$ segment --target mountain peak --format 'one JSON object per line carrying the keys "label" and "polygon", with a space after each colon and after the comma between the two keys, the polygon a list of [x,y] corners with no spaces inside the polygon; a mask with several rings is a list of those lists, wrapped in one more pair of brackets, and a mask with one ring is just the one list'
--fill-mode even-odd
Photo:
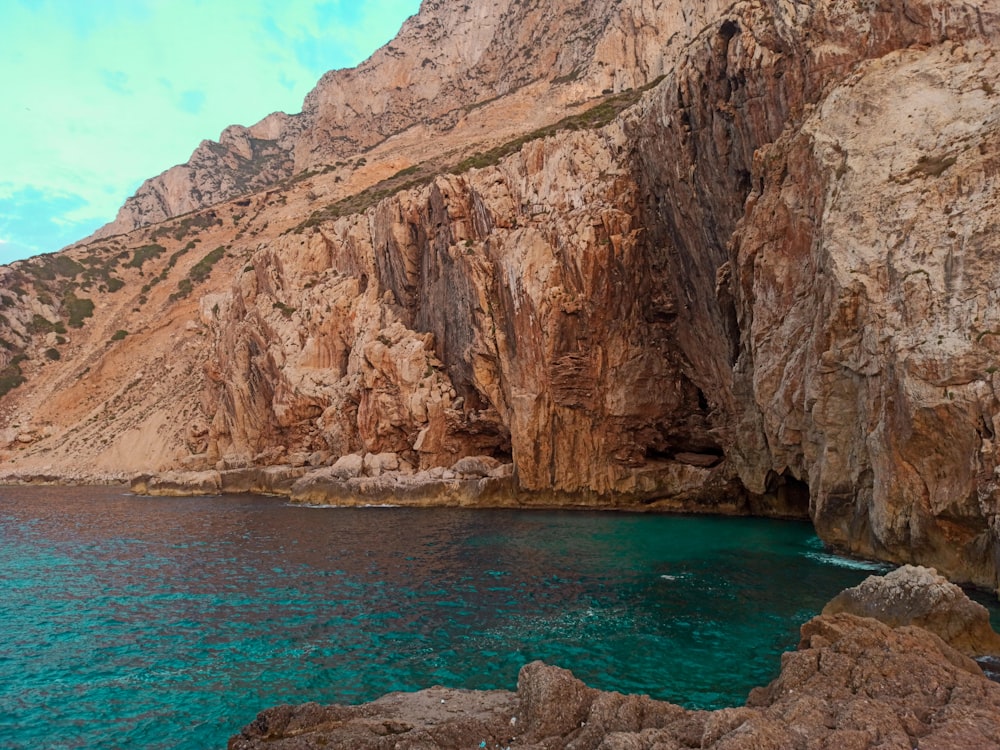
{"label": "mountain peak", "polygon": [[187,162],[146,181],[124,204],[115,220],[94,233],[94,239],[120,234],[268,187],[295,174],[356,158],[393,135],[421,125],[439,133],[450,131],[470,108],[508,96],[531,84],[531,98],[540,110],[532,121],[556,121],[565,114],[566,105],[644,85],[665,72],[677,48],[699,27],[698,19],[721,3],[705,3],[696,12],[648,0],[599,0],[589,3],[495,0],[482,3],[424,2],[418,14],[405,21],[397,36],[356,68],[327,72],[305,99],[301,114],[274,113],[248,128],[233,125],[222,132],[218,142],[204,141]]}

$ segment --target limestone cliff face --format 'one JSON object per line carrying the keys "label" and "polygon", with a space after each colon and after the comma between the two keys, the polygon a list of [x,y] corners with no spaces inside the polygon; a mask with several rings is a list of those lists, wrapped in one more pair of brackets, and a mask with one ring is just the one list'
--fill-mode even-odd
{"label": "limestone cliff face", "polygon": [[[826,541],[863,554],[932,564],[954,577],[996,587],[1000,553],[997,465],[997,243],[1000,2],[876,2],[659,4],[638,0],[565,6],[558,2],[450,3],[428,2],[391,43],[361,67],[324,76],[299,116],[278,115],[199,148],[199,167],[176,168],[131,200],[153,202],[113,230],[122,231],[192,208],[195,213],[69,249],[56,261],[34,260],[3,272],[0,364],[8,381],[27,378],[0,400],[6,473],[75,475],[174,468],[207,469],[287,464],[320,467],[347,456],[405,473],[447,468],[472,455],[509,465],[523,496],[562,502],[810,515]],[[94,302],[89,318],[78,319],[83,299]]]}
{"label": "limestone cliff face", "polygon": [[123,206],[115,221],[95,233],[94,238],[109,237],[261,189],[303,170],[330,169],[415,126],[430,135],[448,132],[480,105],[519,91],[544,111],[600,94],[639,86],[666,72],[675,52],[727,4],[716,0],[686,6],[644,0],[622,3],[612,0],[579,3],[547,0],[493,0],[460,4],[446,0],[424,0],[419,13],[405,22],[397,37],[357,68],[333,71],[324,76],[306,98],[300,115],[275,113],[247,129],[236,125],[224,131],[218,142],[203,141],[188,162],[147,181]]}
{"label": "limestone cliff face", "polygon": [[636,187],[620,158],[626,146],[623,130],[615,127],[533,142],[499,167],[439,178],[423,189],[400,193],[367,213],[343,218],[307,235],[290,235],[257,254],[216,320],[215,373],[219,405],[213,431],[219,457],[234,454],[249,459],[277,443],[297,452],[399,452],[416,468],[450,464],[465,455],[490,454],[514,462],[522,486],[527,490],[663,492],[681,482],[701,490],[712,469],[671,461],[675,453],[703,453],[709,465],[720,463],[722,447],[709,431],[702,397],[684,374],[670,344],[674,301],[666,297],[635,218]]}
{"label": "limestone cliff face", "polygon": [[829,93],[796,132],[789,132],[756,155],[755,189],[733,244],[736,294],[743,336],[735,372],[745,392],[753,392],[758,434],[769,448],[770,465],[760,462],[761,453],[745,454],[747,484],[761,481],[763,472],[785,466],[811,486],[814,518],[828,539],[865,554],[904,549],[949,568],[959,565],[986,573],[996,566],[997,428],[996,362],[998,229],[998,108],[991,82],[1000,70],[992,44],[971,41],[900,52],[863,66]]}

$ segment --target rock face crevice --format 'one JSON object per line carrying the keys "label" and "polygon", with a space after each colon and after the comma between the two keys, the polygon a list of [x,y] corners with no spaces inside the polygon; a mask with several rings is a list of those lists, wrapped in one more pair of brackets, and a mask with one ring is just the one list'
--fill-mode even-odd
{"label": "rock face crevice", "polygon": [[[982,321],[979,302],[989,296],[989,282],[971,280],[944,251],[936,273],[923,265],[935,246],[963,244],[967,235],[977,239],[973,265],[985,270],[996,238],[994,226],[963,226],[960,240],[950,199],[959,181],[971,181],[970,198],[991,205],[996,199],[989,135],[996,127],[984,80],[991,78],[991,40],[997,37],[995,9],[928,5],[906,11],[886,3],[861,13],[834,2],[789,15],[754,3],[734,5],[717,30],[710,28],[689,48],[689,58],[651,96],[634,136],[643,226],[667,269],[664,276],[677,306],[674,345],[684,354],[684,371],[713,402],[715,429],[728,437],[726,456],[751,493],[765,493],[776,473],[810,485],[813,520],[825,540],[862,554],[901,559],[889,550],[907,547],[910,560],[928,561],[993,586],[997,552],[992,471],[996,465],[992,420],[996,407],[983,336],[964,334],[957,359],[949,343],[967,315]],[[914,207],[936,182],[940,215],[915,224]],[[945,188],[956,154],[966,154],[971,174],[958,176]],[[938,353],[917,357],[899,352],[899,338]],[[936,325],[913,307],[933,298],[938,306]],[[965,112],[962,124],[945,125],[942,109]],[[866,246],[865,270],[853,264],[856,243]],[[938,370],[943,361],[965,371],[952,380]],[[867,217],[873,231],[862,238],[857,233],[859,216]],[[894,120],[894,129],[880,129],[880,117]],[[840,238],[826,241],[828,221]],[[964,297],[953,307],[941,294]]]}
{"label": "rock face crevice", "polygon": [[[291,235],[271,252],[259,253],[217,323],[218,407],[213,436],[216,457],[243,452],[249,460],[268,444],[285,444],[290,451],[397,452],[422,469],[471,454],[513,458],[520,484],[527,490],[651,493],[675,484],[678,462],[650,466],[684,451],[721,456],[722,448],[707,426],[704,398],[671,358],[671,315],[654,311],[661,289],[635,222],[634,185],[618,156],[624,132],[614,128],[532,143],[500,167],[438,179],[424,189],[400,193],[366,214],[345,217],[310,237]],[[304,432],[293,436],[287,416],[271,415],[272,435],[253,427],[255,438],[249,441],[238,424],[245,409],[266,414],[265,401],[283,406],[293,400]],[[308,390],[321,377],[330,385],[321,421],[309,412]],[[340,342],[339,369],[317,362],[313,346],[330,339]],[[708,470],[685,464],[698,491]],[[283,290],[301,288],[303,273],[310,273],[306,296],[288,297]]]}
{"label": "rock face crevice", "polygon": [[984,2],[663,3],[641,0],[562,5],[555,0],[462,4],[427,1],[393,41],[360,67],[325,75],[298,116],[275,115],[199,148],[196,162],[160,177],[107,233],[129,231],[0,270],[0,373],[4,475],[75,477],[182,469],[219,473],[286,466],[320,473],[305,484],[320,494],[337,462],[373,456],[397,473],[446,470],[475,456],[511,468],[501,479],[537,502],[810,516],[825,542],[863,555],[931,563],[952,577],[996,588],[1000,566],[997,370],[1000,366],[996,266],[1000,146],[996,83],[1000,5]]}

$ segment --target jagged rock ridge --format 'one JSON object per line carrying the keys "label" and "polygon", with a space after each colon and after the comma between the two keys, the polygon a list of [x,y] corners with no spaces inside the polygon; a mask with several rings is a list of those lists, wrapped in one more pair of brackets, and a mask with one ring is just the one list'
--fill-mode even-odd
{"label": "jagged rock ridge", "polygon": [[[261,154],[260,191],[124,235],[68,249],[61,270],[34,261],[4,270],[1,363],[29,380],[3,397],[8,473],[66,475],[175,469],[239,469],[280,464],[320,467],[346,457],[394,465],[399,473],[440,470],[473,455],[508,464],[521,497],[532,500],[810,515],[826,541],[866,555],[932,563],[954,577],[996,587],[1000,552],[997,499],[995,266],[997,201],[997,3],[782,3],[763,0],[664,7],[645,0],[599,3],[571,12],[554,1],[481,6],[429,2],[369,64],[324,78],[297,119],[278,116],[225,137],[241,165]],[[340,95],[376,75],[393,82],[357,116],[343,117]],[[427,34],[441,41],[436,71],[411,64]],[[92,316],[64,334],[52,329],[84,300],[94,301]],[[209,179],[201,201],[226,197]]]}
{"label": "jagged rock ridge", "polygon": [[424,0],[419,13],[405,22],[397,37],[357,68],[328,72],[306,98],[300,115],[273,114],[251,127],[232,126],[223,132],[218,142],[203,141],[188,162],[147,181],[123,206],[115,221],[95,233],[94,238],[109,237],[262,189],[299,172],[333,167],[416,125],[431,135],[451,130],[472,108],[525,88],[531,100],[551,98],[564,104],[604,91],[615,92],[641,85],[665,72],[671,49],[701,27],[702,19],[725,6],[713,0],[698,9],[653,2],[623,4],[613,0],[553,6],[539,0],[494,0],[460,5],[442,0]]}

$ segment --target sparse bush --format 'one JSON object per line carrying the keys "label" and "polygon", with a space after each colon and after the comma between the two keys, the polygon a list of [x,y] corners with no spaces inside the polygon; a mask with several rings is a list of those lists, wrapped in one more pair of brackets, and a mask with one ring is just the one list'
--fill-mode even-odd
{"label": "sparse bush", "polygon": [[54,281],[58,275],[70,279],[75,278],[85,267],[67,255],[60,253],[54,253],[39,256],[25,262],[20,266],[21,270],[35,278],[50,281]]}
{"label": "sparse bush", "polygon": [[567,117],[552,125],[544,127],[489,150],[466,158],[455,167],[454,173],[461,173],[473,168],[481,168],[495,165],[503,158],[518,151],[528,142],[552,135],[559,131],[591,129],[602,127],[612,122],[619,113],[638,102],[642,94],[657,85],[663,80],[662,76],[642,87],[612,96],[580,114]]}
{"label": "sparse bush", "polygon": [[64,333],[67,331],[61,321],[55,322],[50,321],[43,316],[36,313],[28,327],[29,332],[35,334],[54,332]]}
{"label": "sparse bush", "polygon": [[209,276],[214,266],[224,255],[226,250],[225,246],[219,246],[207,254],[192,267],[187,276],[178,282],[178,290],[169,297],[170,302],[188,297],[193,290],[195,284],[205,281]]}
{"label": "sparse bush", "polygon": [[60,352],[55,348],[47,348],[44,354],[49,360],[58,361],[61,357]]}
{"label": "sparse bush", "polygon": [[80,273],[84,271],[84,267],[81,264],[70,257],[61,253],[57,253],[46,257],[52,258],[51,262],[54,269],[57,274],[66,278],[74,278]]}
{"label": "sparse bush", "polygon": [[166,249],[162,246],[158,244],[149,244],[136,249],[131,259],[125,266],[141,269],[145,262],[153,259],[163,254]]}
{"label": "sparse bush", "polygon": [[110,341],[120,341],[124,339],[128,334],[127,330],[119,329],[110,337]]}
{"label": "sparse bush", "polygon": [[183,278],[178,283],[178,291],[169,296],[169,301],[176,301],[180,299],[188,297],[193,290],[193,284],[190,278]]}
{"label": "sparse bush", "polygon": [[0,370],[0,399],[12,390],[27,381],[26,380],[19,365],[25,358],[23,354],[13,359],[10,363]]}
{"label": "sparse bush", "polygon": [[199,283],[208,278],[214,266],[224,255],[226,247],[220,246],[210,252],[196,264],[190,271],[188,275],[193,281]]}
{"label": "sparse bush", "polygon": [[165,278],[167,272],[174,267],[179,259],[196,246],[195,242],[191,241],[181,249],[172,254],[168,260],[167,265],[163,272],[161,273],[161,277]]}
{"label": "sparse bush", "polygon": [[286,319],[290,319],[297,308],[289,306],[282,302],[279,301],[272,304],[273,309],[279,310]]}
{"label": "sparse bush", "polygon": [[416,164],[409,167],[403,169],[399,171],[389,179],[400,178],[415,174],[421,170],[421,164]]}
{"label": "sparse bush", "polygon": [[92,317],[94,308],[94,304],[92,300],[85,298],[77,298],[71,291],[66,294],[64,300],[64,304],[68,319],[69,326],[73,328],[82,328],[84,319]]}
{"label": "sparse bush", "polygon": [[150,239],[155,240],[168,234],[178,241],[182,239],[193,229],[205,229],[216,225],[221,226],[223,222],[217,215],[213,209],[205,212],[196,214],[192,213],[170,223],[162,224],[150,234]]}

